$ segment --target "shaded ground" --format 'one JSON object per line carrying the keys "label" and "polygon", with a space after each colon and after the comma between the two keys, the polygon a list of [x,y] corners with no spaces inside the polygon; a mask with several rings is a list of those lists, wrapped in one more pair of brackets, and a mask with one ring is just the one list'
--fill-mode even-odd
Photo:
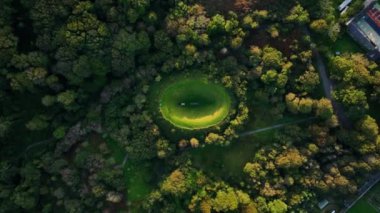
{"label": "shaded ground", "polygon": [[199,4],[200,2],[205,8],[208,12],[209,14],[222,13],[226,14],[228,11],[236,9],[235,8],[235,0],[199,0]]}
{"label": "shaded ground", "polygon": [[12,97],[12,103],[16,106],[24,106],[24,108],[14,107],[10,107],[6,105],[0,105],[0,111],[2,111],[3,115],[15,115],[11,118],[12,124],[8,133],[5,137],[0,139],[0,143],[1,147],[0,152],[0,160],[14,160],[22,156],[21,154],[15,155],[15,152],[19,153],[23,153],[29,146],[44,140],[51,137],[52,130],[49,128],[40,131],[36,131],[31,135],[31,131],[27,129],[25,124],[29,122],[35,115],[41,114],[41,96],[32,94],[21,98],[19,97]]}
{"label": "shaded ground", "polygon": [[147,162],[143,162],[127,161],[123,163],[126,155],[124,149],[115,141],[108,139],[106,141],[108,146],[112,153],[112,156],[115,160],[118,165],[124,165],[114,169],[121,169],[124,171],[125,183],[127,187],[127,199],[130,203],[130,207],[129,212],[139,212],[135,206],[138,206],[139,201],[143,200],[152,190],[154,186],[151,184],[151,180],[154,176],[153,171],[151,164]]}
{"label": "shaded ground", "polygon": [[354,53],[363,52],[363,49],[347,34],[349,33],[344,33],[337,41],[332,44],[332,49],[341,53]]}

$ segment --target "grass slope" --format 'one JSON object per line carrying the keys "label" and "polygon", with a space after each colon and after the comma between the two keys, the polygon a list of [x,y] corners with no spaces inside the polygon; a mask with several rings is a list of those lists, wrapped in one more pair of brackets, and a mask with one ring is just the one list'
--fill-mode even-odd
{"label": "grass slope", "polygon": [[187,79],[183,79],[173,83],[164,88],[159,98],[160,99],[159,106],[163,117],[168,121],[178,128],[194,130],[195,129],[202,129],[211,127],[220,123],[227,117],[232,103],[230,96],[224,87],[210,82],[202,78],[189,78]]}

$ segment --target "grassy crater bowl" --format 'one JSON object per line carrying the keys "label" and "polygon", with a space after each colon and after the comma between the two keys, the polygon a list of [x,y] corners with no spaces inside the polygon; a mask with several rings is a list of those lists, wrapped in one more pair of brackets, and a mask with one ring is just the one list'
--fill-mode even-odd
{"label": "grassy crater bowl", "polygon": [[205,79],[182,79],[167,86],[162,92],[159,98],[160,111],[165,119],[178,128],[189,129],[193,130],[196,129],[202,129],[211,127],[220,123],[227,117],[231,106],[231,98],[227,91],[223,86],[210,82]]}

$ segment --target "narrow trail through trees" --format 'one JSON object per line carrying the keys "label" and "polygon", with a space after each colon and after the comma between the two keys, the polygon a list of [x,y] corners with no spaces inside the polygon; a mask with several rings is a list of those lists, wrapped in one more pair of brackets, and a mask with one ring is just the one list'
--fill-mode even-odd
{"label": "narrow trail through trees", "polygon": [[316,119],[316,117],[311,117],[303,119],[302,119],[291,122],[284,123],[280,124],[273,125],[271,126],[258,129],[250,131],[249,131],[244,132],[238,135],[241,137],[243,137],[256,134],[258,133],[267,131],[284,127],[290,125],[302,123]]}
{"label": "narrow trail through trees", "polygon": [[33,148],[37,147],[41,145],[43,145],[47,143],[49,143],[55,140],[54,138],[50,138],[48,139],[36,142],[27,146],[21,153],[18,157],[18,158],[22,156],[25,156],[29,153],[27,152]]}
{"label": "narrow trail through trees", "polygon": [[[333,83],[329,77],[328,78],[327,69],[325,63],[317,48],[313,46],[311,46],[315,63],[317,69],[319,73],[322,83],[323,88],[326,98],[328,98],[331,102],[333,106],[335,112],[338,118],[340,124],[345,128],[351,128],[352,126],[351,122],[349,120],[345,114],[342,105],[334,100],[333,95],[334,86]],[[311,33],[306,27],[302,29],[307,35],[311,37]]]}

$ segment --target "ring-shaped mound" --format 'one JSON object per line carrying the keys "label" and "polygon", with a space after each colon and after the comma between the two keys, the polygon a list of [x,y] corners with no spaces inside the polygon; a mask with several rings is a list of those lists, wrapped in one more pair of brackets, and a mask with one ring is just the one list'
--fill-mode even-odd
{"label": "ring-shaped mound", "polygon": [[223,86],[210,82],[205,79],[198,78],[200,79],[183,79],[175,82],[167,86],[162,92],[160,96],[160,110],[164,118],[175,126],[180,128],[194,130],[208,128],[216,125],[222,122],[228,116],[232,101],[231,97],[227,91]]}

